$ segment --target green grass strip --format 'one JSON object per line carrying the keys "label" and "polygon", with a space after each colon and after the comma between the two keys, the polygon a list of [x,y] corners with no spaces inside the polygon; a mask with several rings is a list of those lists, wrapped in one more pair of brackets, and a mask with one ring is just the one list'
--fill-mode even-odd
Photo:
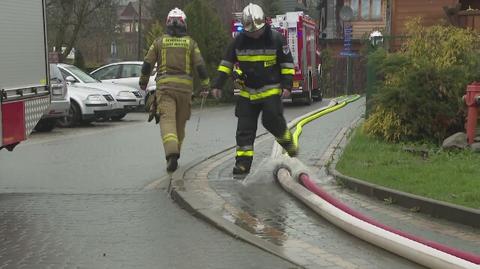
{"label": "green grass strip", "polygon": [[459,151],[444,151],[433,145],[426,145],[392,144],[368,136],[361,132],[361,128],[358,128],[342,154],[341,158],[337,165],[336,169],[343,174],[382,186],[430,198],[476,209],[480,209],[480,154],[467,150]]}

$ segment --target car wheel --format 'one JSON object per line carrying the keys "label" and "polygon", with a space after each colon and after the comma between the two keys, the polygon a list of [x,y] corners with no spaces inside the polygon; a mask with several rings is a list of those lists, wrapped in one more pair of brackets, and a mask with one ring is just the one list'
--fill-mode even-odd
{"label": "car wheel", "polygon": [[71,105],[67,115],[64,118],[57,120],[57,124],[61,127],[74,127],[80,121],[81,117],[81,112],[80,108],[76,102],[72,100],[71,101]]}
{"label": "car wheel", "polygon": [[34,130],[38,132],[48,132],[52,131],[55,126],[56,122],[56,120],[54,119],[42,119],[44,120],[40,120],[35,127]]}
{"label": "car wheel", "polygon": [[113,116],[110,118],[114,121],[119,121],[125,117],[126,115],[126,113],[124,113],[114,116]]}

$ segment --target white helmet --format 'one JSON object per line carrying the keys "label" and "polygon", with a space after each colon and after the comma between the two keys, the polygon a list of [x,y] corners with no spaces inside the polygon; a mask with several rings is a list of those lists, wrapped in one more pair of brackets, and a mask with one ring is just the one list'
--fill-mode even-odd
{"label": "white helmet", "polygon": [[258,5],[250,3],[250,4],[245,7],[243,11],[242,17],[242,21],[244,28],[245,32],[253,32],[257,31],[261,29],[265,26],[265,16],[263,11],[261,7]]}
{"label": "white helmet", "polygon": [[186,29],[187,26],[186,21],[186,15],[182,10],[178,8],[174,8],[168,13],[166,22],[166,26],[175,26],[182,27]]}

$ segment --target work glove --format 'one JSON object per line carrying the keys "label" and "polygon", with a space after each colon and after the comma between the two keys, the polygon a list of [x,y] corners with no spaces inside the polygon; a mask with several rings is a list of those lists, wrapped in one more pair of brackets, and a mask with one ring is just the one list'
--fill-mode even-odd
{"label": "work glove", "polygon": [[146,91],[149,80],[149,76],[146,76],[142,75],[139,79],[139,83],[140,89],[143,89],[141,90]]}
{"label": "work glove", "polygon": [[151,112],[149,115],[148,122],[151,122],[153,119],[154,117],[155,119],[156,124],[158,124],[160,120],[160,116],[159,114],[155,112]]}
{"label": "work glove", "polygon": [[149,94],[146,100],[145,105],[145,110],[146,112],[150,112],[152,110],[153,106],[156,106],[156,98],[155,93],[151,93],[153,94]]}
{"label": "work glove", "polygon": [[283,89],[282,92],[282,98],[289,98],[291,94],[290,92],[291,91],[287,89]]}
{"label": "work glove", "polygon": [[145,106],[145,110],[149,113],[148,122],[151,122],[155,117],[156,124],[158,124],[160,120],[160,117],[157,112],[157,107],[156,94],[154,93],[148,96]]}
{"label": "work glove", "polygon": [[242,86],[242,88],[245,87],[245,83],[244,80],[240,79],[236,79],[235,78],[234,83],[236,83]]}

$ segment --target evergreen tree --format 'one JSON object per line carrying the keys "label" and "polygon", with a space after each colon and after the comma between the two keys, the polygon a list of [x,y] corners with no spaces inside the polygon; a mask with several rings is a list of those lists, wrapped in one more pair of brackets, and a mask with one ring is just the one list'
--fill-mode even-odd
{"label": "evergreen tree", "polygon": [[[190,35],[198,44],[200,50],[205,61],[209,76],[212,80],[216,75],[218,65],[224,55],[226,46],[229,41],[229,34],[219,17],[215,11],[213,3],[209,0],[192,0],[185,8],[187,19],[188,31]],[[223,94],[223,99],[227,100],[231,95],[231,89]],[[195,87],[199,87],[197,78]]]}
{"label": "evergreen tree", "polygon": [[210,1],[200,0],[192,0],[185,8],[187,18],[188,32],[198,44],[203,56],[210,74],[212,76],[224,54],[224,50],[228,42],[229,37],[228,33],[217,14],[216,14]]}

